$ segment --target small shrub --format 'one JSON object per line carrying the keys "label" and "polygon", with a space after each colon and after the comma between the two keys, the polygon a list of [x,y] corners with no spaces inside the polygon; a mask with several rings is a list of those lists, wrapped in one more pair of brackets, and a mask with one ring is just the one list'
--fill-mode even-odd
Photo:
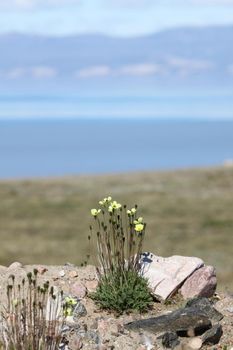
{"label": "small shrub", "polygon": [[118,313],[122,313],[124,311],[135,310],[141,312],[146,310],[152,301],[152,297],[148,291],[147,281],[142,277],[133,271],[126,271],[125,275],[123,279],[121,274],[114,273],[109,275],[102,278],[100,283],[95,293],[93,293],[92,298],[104,309],[109,309],[114,310]]}
{"label": "small shrub", "polygon": [[[137,215],[138,209],[136,204],[130,211],[125,204],[124,206],[108,197],[99,202],[100,208],[90,210],[94,220],[94,227],[90,226],[91,234],[88,238],[91,242],[91,238],[96,237],[97,249],[96,259],[97,270],[99,277],[99,285],[96,293],[92,294],[92,297],[101,307],[121,312],[129,310],[136,310],[143,311],[148,308],[152,299],[148,287],[148,283],[140,274],[140,261],[145,233],[146,224],[144,223],[143,218]],[[95,231],[95,236],[92,232]]]}
{"label": "small shrub", "polygon": [[43,286],[37,286],[37,271],[35,268],[34,271],[27,274],[27,280],[23,279],[20,283],[16,285],[15,276],[11,274],[7,288],[7,306],[5,310],[2,314],[3,324],[2,323],[3,335],[4,349],[9,350],[53,350],[57,349],[61,341],[61,329],[63,322],[63,312],[61,309],[61,301],[62,291],[59,295],[54,293],[54,288],[49,286],[49,282],[45,282]]}

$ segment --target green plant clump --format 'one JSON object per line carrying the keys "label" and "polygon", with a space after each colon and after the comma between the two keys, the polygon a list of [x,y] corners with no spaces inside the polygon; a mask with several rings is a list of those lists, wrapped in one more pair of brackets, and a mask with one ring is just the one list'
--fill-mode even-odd
{"label": "green plant clump", "polygon": [[121,313],[124,311],[133,310],[137,311],[142,312],[146,310],[150,304],[152,300],[150,293],[148,291],[148,286],[147,281],[136,273],[132,271],[127,271],[123,279],[120,274],[114,273],[102,278],[96,292],[92,296],[95,301],[104,309],[110,309],[116,311],[117,313]]}
{"label": "green plant clump", "polygon": [[[146,224],[144,222],[143,218],[137,215],[138,208],[136,204],[130,211],[126,205],[123,206],[115,201],[114,202],[110,196],[99,202],[100,208],[91,210],[95,225],[90,227],[92,233],[88,238],[96,237],[97,248],[97,252],[96,256],[97,260],[97,270],[99,278],[99,284],[96,292],[90,296],[103,308],[116,311],[120,313],[124,311],[136,310],[141,312],[147,310],[150,306],[152,299],[147,280],[142,277],[141,272],[140,261],[145,233]],[[95,230],[95,235],[92,234]]]}

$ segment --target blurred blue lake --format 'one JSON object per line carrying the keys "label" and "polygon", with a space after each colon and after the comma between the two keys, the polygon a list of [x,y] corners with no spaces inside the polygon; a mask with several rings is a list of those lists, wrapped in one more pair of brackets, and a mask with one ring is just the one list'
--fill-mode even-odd
{"label": "blurred blue lake", "polygon": [[26,98],[22,97],[0,97],[1,110],[0,115],[0,178],[12,178],[82,174],[110,173],[146,170],[158,170],[219,165],[228,159],[233,159],[233,104],[231,96],[217,96],[207,97],[171,97],[166,99],[162,97],[128,98],[97,98],[87,97],[79,98],[71,97],[63,98],[55,97],[51,98],[39,97]]}

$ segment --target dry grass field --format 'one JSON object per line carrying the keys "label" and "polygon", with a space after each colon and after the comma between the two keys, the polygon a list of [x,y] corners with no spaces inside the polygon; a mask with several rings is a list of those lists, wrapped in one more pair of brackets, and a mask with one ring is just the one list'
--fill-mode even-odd
{"label": "dry grass field", "polygon": [[44,179],[0,181],[0,239],[1,243],[0,264],[7,265],[14,261],[19,261],[25,264],[63,264],[67,262],[80,264],[85,257],[88,247],[89,226],[91,222],[90,209],[97,206],[98,201],[105,196],[110,195],[123,204],[131,206],[137,203],[147,224],[147,235],[144,248],[159,255],[167,256],[175,254],[188,255],[201,257],[207,263],[216,266],[221,289],[233,290],[233,168],[223,168],[181,170],[170,172],[151,172],[110,175],[73,177]]}

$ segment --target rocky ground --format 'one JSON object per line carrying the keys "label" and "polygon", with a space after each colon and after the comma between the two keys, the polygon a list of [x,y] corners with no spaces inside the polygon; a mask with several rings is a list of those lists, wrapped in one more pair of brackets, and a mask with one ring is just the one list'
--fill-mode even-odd
{"label": "rocky ground", "polygon": [[[193,309],[181,309],[185,306],[187,301],[185,301],[178,295],[164,303],[157,302],[155,301],[151,310],[145,314],[132,314],[116,315],[112,313],[100,310],[88,296],[89,293],[94,291],[97,285],[95,269],[93,266],[89,266],[80,268],[67,263],[63,266],[55,266],[31,265],[23,266],[19,263],[13,263],[8,267],[0,266],[0,303],[2,311],[7,301],[6,288],[10,275],[15,275],[16,281],[20,281],[25,277],[27,273],[33,271],[34,267],[38,269],[38,281],[40,285],[48,280],[51,284],[63,290],[65,295],[75,298],[78,301],[74,308],[72,315],[67,318],[63,331],[69,341],[68,348],[72,350],[84,349],[87,350],[114,350],[144,350],[161,349],[164,347],[192,350],[203,348],[204,349],[221,349],[228,350],[233,349],[233,294],[216,294],[212,300],[214,308],[221,313],[222,317],[218,314],[210,315],[201,314],[201,318],[191,320],[189,317],[196,317],[196,310],[193,314]],[[154,318],[163,315],[168,315],[159,319],[160,324],[164,322],[164,319],[170,318],[169,322],[184,321],[188,316],[188,322],[193,324],[191,328],[188,324],[187,329],[177,332],[174,323],[170,332],[169,329],[156,331],[156,327],[153,323],[158,323],[158,319],[154,320]],[[134,321],[142,320],[152,318],[152,327],[144,327],[144,322],[140,328],[135,327]],[[210,336],[205,330],[210,328],[212,335]],[[171,312],[180,309],[179,314]],[[200,331],[206,325],[207,329]],[[196,330],[194,324],[197,320]],[[127,325],[129,322],[131,326]]]}

